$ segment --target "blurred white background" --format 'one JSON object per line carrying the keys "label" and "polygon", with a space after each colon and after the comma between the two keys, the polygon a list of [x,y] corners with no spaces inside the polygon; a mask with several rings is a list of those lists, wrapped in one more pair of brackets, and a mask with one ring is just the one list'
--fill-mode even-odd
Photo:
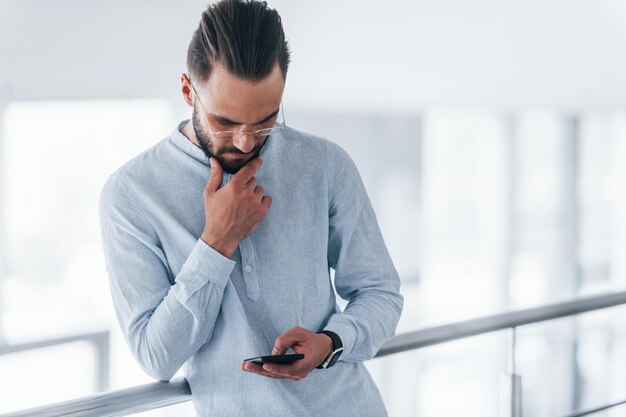
{"label": "blurred white background", "polygon": [[[580,295],[624,289],[626,282],[626,7],[625,1],[516,1],[458,0],[328,1],[276,0],[268,3],[280,12],[293,55],[284,100],[287,125],[335,140],[352,155],[364,179],[392,257],[403,280],[405,307],[397,333],[445,322],[564,300]],[[91,343],[81,342],[0,355],[0,413],[150,382],[131,356],[114,317],[100,241],[97,210],[99,192],[107,177],[121,164],[168,135],[190,112],[179,94],[179,76],[185,69],[186,48],[206,3],[198,1],[156,1],[0,0],[0,346],[110,330],[110,376],[99,375],[97,351]],[[626,398],[626,333],[620,322],[626,309],[621,307],[518,329],[518,372],[522,375],[524,415],[537,417],[557,415]],[[499,332],[367,362],[392,417],[457,415],[489,417],[498,415],[500,377],[507,369],[507,332]],[[194,416],[191,402],[142,414],[153,416]],[[617,408],[606,416],[626,415],[626,410]]]}

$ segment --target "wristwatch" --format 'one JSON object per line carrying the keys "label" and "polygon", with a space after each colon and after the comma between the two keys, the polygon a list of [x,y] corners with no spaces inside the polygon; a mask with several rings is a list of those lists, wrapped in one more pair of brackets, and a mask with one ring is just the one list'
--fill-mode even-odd
{"label": "wristwatch", "polygon": [[341,340],[339,336],[335,333],[331,331],[323,330],[317,334],[325,334],[331,338],[333,346],[332,347],[332,351],[319,366],[315,367],[318,369],[326,369],[332,367],[336,363],[340,356],[343,350],[343,345]]}

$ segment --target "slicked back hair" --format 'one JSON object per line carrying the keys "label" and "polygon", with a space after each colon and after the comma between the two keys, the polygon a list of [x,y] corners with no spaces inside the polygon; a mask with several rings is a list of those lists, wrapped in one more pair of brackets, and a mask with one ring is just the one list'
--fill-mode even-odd
{"label": "slicked back hair", "polygon": [[284,33],[280,17],[277,11],[268,7],[266,1],[242,0],[222,0],[208,6],[203,13],[198,27],[194,32],[187,52],[187,67],[192,81],[204,82],[208,79],[214,64],[219,63],[231,74],[241,79],[256,82],[261,81],[270,74],[277,62],[285,79],[290,61],[290,52]]}

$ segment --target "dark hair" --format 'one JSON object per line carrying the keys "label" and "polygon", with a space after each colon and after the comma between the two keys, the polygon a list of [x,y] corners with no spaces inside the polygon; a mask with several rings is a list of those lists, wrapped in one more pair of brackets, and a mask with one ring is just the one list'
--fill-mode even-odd
{"label": "dark hair", "polygon": [[191,78],[204,83],[208,78],[215,62],[220,63],[231,74],[241,79],[257,82],[269,75],[277,62],[285,78],[290,60],[290,51],[284,34],[280,17],[276,10],[268,8],[266,1],[242,0],[222,0],[209,6],[203,13],[198,27],[193,34],[187,53],[187,66]]}

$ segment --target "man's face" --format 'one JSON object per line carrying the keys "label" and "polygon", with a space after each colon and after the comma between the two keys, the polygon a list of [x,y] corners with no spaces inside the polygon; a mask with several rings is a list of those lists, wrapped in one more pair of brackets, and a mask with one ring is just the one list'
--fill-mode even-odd
{"label": "man's face", "polygon": [[251,133],[231,139],[217,138],[210,134],[222,131],[236,131],[244,128],[245,132],[272,127],[276,121],[284,87],[284,80],[279,65],[264,79],[256,83],[239,79],[231,75],[220,65],[216,63],[208,80],[201,85],[194,85],[198,97],[194,92],[192,125],[198,142],[207,157],[215,157],[226,172],[233,174],[237,172],[249,161],[259,154],[267,138],[258,137]]}

